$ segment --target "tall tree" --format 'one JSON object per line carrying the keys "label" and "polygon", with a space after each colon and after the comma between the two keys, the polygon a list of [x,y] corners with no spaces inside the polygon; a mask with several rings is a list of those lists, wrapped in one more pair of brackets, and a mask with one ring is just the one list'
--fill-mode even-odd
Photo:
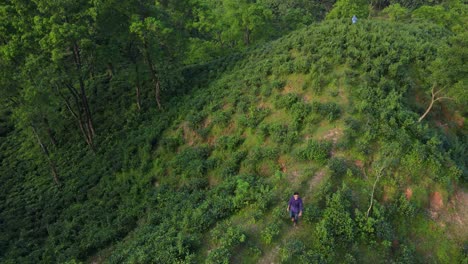
{"label": "tall tree", "polygon": [[46,1],[38,0],[34,2],[37,6],[38,13],[34,18],[34,26],[37,32],[40,49],[33,55],[41,59],[44,65],[48,65],[49,70],[48,75],[44,76],[62,99],[70,113],[77,122],[87,144],[94,150],[94,138],[96,134],[88,95],[90,83],[89,79],[94,76],[96,70],[94,65],[96,45],[93,39],[95,10],[93,6],[87,1]]}
{"label": "tall tree", "polygon": [[421,122],[426,117],[433,107],[436,102],[444,100],[449,100],[464,106],[468,101],[468,70],[466,66],[468,61],[468,33],[466,32],[453,36],[450,40],[447,46],[443,46],[439,48],[439,56],[431,66],[432,72],[431,80],[432,82],[430,93],[431,97],[430,102],[426,110],[421,116],[418,121]]}

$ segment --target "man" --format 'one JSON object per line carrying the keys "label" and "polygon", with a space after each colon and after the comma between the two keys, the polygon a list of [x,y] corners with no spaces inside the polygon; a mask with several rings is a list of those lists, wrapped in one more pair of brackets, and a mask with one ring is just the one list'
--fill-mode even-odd
{"label": "man", "polygon": [[303,207],[303,203],[301,198],[299,197],[299,193],[297,192],[295,192],[293,196],[290,199],[288,205],[287,210],[290,214],[291,221],[293,222],[293,226],[296,226],[299,218],[300,217],[302,216]]}

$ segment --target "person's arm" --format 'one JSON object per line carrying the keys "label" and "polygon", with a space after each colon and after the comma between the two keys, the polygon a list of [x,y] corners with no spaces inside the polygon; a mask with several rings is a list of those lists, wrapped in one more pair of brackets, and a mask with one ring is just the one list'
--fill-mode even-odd
{"label": "person's arm", "polygon": [[290,199],[288,203],[287,209],[288,213],[290,211],[291,201]]}

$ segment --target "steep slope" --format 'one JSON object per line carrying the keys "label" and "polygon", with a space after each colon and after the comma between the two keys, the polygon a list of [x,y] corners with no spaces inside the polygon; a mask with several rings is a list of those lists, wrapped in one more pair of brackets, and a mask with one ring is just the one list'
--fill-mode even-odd
{"label": "steep slope", "polygon": [[[186,69],[187,85],[193,87],[186,95],[173,99],[170,107],[162,114],[149,113],[141,117],[129,116],[125,124],[103,140],[103,147],[95,155],[75,148],[67,152],[70,158],[61,160],[65,188],[58,190],[48,184],[48,171],[39,166],[31,173],[23,160],[28,156],[11,152],[12,135],[2,146],[6,153],[2,159],[2,213],[1,260],[5,262],[64,262],[73,260],[118,263],[201,263],[341,262],[376,263],[384,258],[402,262],[441,262],[464,259],[466,236],[446,236],[446,228],[426,215],[435,192],[445,203],[454,195],[458,181],[466,170],[462,162],[466,144],[466,130],[456,122],[448,123],[451,130],[443,131],[429,121],[421,123],[416,122],[424,107],[413,103],[415,94],[424,89],[421,80],[430,74],[427,67],[437,57],[437,48],[445,42],[449,33],[434,25],[390,23],[370,20],[351,25],[346,21],[333,20],[310,26],[263,46],[204,65]],[[298,228],[292,229],[286,212],[286,201],[295,190],[301,193],[305,203],[304,216]],[[413,195],[404,195],[408,188]],[[371,196],[375,199],[369,208]]]}

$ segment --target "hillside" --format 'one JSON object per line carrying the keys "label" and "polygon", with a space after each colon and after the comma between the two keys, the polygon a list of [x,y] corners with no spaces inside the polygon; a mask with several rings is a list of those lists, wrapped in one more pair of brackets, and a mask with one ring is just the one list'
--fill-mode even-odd
{"label": "hillside", "polygon": [[[97,133],[96,141],[100,142],[95,152],[74,143],[80,141],[79,136],[63,138],[54,155],[62,187],[55,187],[46,160],[37,160],[30,150],[38,148],[33,140],[22,140],[27,130],[7,134],[1,141],[0,192],[0,262],[5,263],[204,263],[382,263],[384,259],[397,263],[456,263],[466,260],[468,231],[462,225],[467,222],[466,167],[467,132],[464,123],[467,107],[451,106],[441,100],[421,123],[417,121],[429,105],[427,91],[431,63],[441,57],[439,47],[446,45],[453,33],[440,26],[424,23],[404,23],[362,19],[355,25],[343,20],[328,20],[305,27],[278,39],[207,63],[185,67],[177,96],[169,98],[162,111],[153,108],[138,115],[130,106],[129,91],[115,86],[103,92],[100,101],[91,101],[96,113],[95,121],[105,133]],[[304,200],[304,214],[297,228],[292,227],[286,211],[287,201],[296,190]],[[113,83],[125,82],[126,75],[112,80]]]}

